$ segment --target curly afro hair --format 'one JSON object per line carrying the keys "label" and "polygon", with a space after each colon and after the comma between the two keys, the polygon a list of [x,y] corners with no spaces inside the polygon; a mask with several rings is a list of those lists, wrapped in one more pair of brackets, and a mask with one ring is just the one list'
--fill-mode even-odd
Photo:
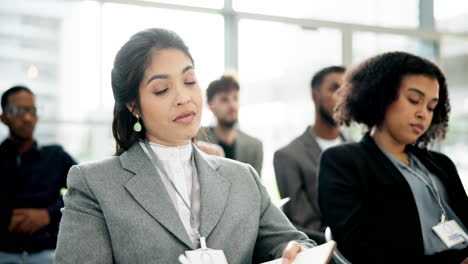
{"label": "curly afro hair", "polygon": [[439,84],[439,102],[434,111],[433,118],[430,126],[426,132],[417,140],[416,145],[421,145],[426,146],[433,140],[437,138],[444,138],[447,130],[450,108],[447,85],[445,77],[441,70],[433,63],[426,59],[404,52],[388,52],[370,58],[361,63],[346,73],[344,83],[338,91],[340,97],[335,108],[335,113],[334,117],[340,124],[344,124],[348,126],[354,121],[358,123],[364,124],[370,129],[381,124],[384,120],[387,109],[399,97],[399,89],[403,78],[409,75],[423,75],[437,80]]}

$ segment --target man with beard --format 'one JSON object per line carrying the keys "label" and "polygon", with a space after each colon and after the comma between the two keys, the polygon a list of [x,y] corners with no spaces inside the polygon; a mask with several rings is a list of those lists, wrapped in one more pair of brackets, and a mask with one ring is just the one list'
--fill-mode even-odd
{"label": "man with beard", "polygon": [[64,206],[60,190],[66,186],[66,178],[69,168],[77,163],[58,145],[41,146],[33,139],[33,133],[38,119],[34,93],[25,86],[16,86],[3,93],[1,100],[2,113],[0,119],[9,129],[9,136],[0,146],[0,263],[53,263],[53,256],[57,240],[58,228],[61,217],[60,209]]}
{"label": "man with beard", "polygon": [[279,191],[282,198],[289,197],[290,201],[283,208],[285,213],[294,225],[318,243],[322,243],[325,241],[324,236],[325,227],[321,221],[321,216],[317,199],[317,180],[319,161],[321,152],[330,147],[343,143],[345,140],[333,118],[333,109],[336,103],[336,92],[342,83],[345,68],[340,66],[331,66],[321,70],[314,75],[311,82],[311,87],[312,97],[315,107],[315,123],[307,128],[305,132],[286,146],[277,151],[274,156],[274,167]]}
{"label": "man with beard", "polygon": [[217,120],[217,125],[214,127],[207,127],[202,129],[199,138],[203,138],[203,134],[207,138],[208,142],[220,145],[224,152],[226,158],[234,159],[252,165],[260,176],[261,172],[263,159],[263,147],[261,141],[255,138],[250,136],[238,129],[236,125],[238,120],[239,100],[238,101],[240,85],[234,76],[224,75],[221,78],[210,83],[206,91],[208,106],[213,113]]}

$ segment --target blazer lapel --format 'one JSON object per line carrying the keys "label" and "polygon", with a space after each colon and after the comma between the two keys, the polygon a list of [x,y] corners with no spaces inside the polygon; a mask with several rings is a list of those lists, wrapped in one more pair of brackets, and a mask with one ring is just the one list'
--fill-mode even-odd
{"label": "blazer lapel", "polygon": [[[404,187],[406,192],[411,192],[410,187],[403,175],[399,170],[385,155],[371,136],[369,132],[361,139],[361,144],[368,149],[370,153],[373,153],[372,158],[376,160],[376,164],[380,164],[382,167],[382,171],[387,172],[375,176],[380,178],[382,182],[386,182],[387,183],[393,179],[395,181],[403,188]],[[385,176],[389,174],[392,174],[392,178]]]}
{"label": "blazer lapel", "polygon": [[315,138],[316,137],[312,130],[310,126],[308,126],[306,130],[302,136],[301,137],[303,141],[306,146],[307,152],[310,157],[309,160],[315,162],[313,163],[318,163],[320,155],[322,151]]}
{"label": "blazer lapel", "polygon": [[201,200],[200,221],[200,232],[203,237],[208,237],[221,218],[225,208],[229,194],[230,182],[222,176],[218,174],[216,170],[220,167],[217,161],[209,156],[202,153],[195,147],[194,149],[195,161],[197,168],[198,176],[200,183]]}
{"label": "blazer lapel", "polygon": [[407,147],[407,150],[417,157],[428,170],[437,177],[443,182],[445,186],[451,185],[450,178],[447,174],[446,170],[445,170],[439,166],[439,164],[430,158],[430,157],[427,150],[419,149],[415,146],[411,145]]}
{"label": "blazer lapel", "polygon": [[162,181],[156,170],[153,166],[150,160],[144,152],[139,143],[135,143],[130,149],[120,156],[120,158],[123,168],[135,174],[126,184],[125,187],[127,190],[141,206],[163,226],[189,248],[194,249],[194,246],[190,239]]}

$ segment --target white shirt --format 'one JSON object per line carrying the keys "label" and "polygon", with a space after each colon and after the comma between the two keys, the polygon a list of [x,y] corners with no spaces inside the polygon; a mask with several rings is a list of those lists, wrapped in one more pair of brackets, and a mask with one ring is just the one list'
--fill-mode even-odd
{"label": "white shirt", "polygon": [[343,143],[341,136],[339,136],[336,138],[332,140],[328,140],[321,138],[317,136],[316,135],[316,140],[322,151],[324,151],[329,148],[335,146],[336,146]]}
{"label": "white shirt", "polygon": [[[182,198],[178,195],[171,184],[165,176],[161,175],[160,176],[172,201],[187,232],[194,245],[198,245],[198,237],[195,235],[199,226],[192,226],[190,222],[191,215],[189,210],[182,199],[190,206],[196,220],[199,224],[200,202],[200,186],[197,173],[196,168],[192,168],[192,164],[191,160],[193,149],[191,143],[182,146],[174,147],[169,147],[150,142],[149,143],[152,149],[162,164],[170,179],[174,184]],[[144,142],[140,142],[141,146],[150,159],[151,158],[145,146]],[[195,169],[194,176],[191,172]],[[194,193],[192,196],[192,190]]]}

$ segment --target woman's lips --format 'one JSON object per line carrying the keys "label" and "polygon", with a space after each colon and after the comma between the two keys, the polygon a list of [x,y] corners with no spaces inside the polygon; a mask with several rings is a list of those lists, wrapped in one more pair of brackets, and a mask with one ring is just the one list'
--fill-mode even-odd
{"label": "woman's lips", "polygon": [[176,117],[176,119],[174,119],[174,122],[181,124],[188,124],[192,122],[195,116],[195,113],[193,112],[186,112],[188,113],[183,113]]}
{"label": "woman's lips", "polygon": [[422,125],[412,124],[414,125],[411,125],[412,128],[414,132],[418,133],[416,134],[421,134],[424,130],[424,126]]}

